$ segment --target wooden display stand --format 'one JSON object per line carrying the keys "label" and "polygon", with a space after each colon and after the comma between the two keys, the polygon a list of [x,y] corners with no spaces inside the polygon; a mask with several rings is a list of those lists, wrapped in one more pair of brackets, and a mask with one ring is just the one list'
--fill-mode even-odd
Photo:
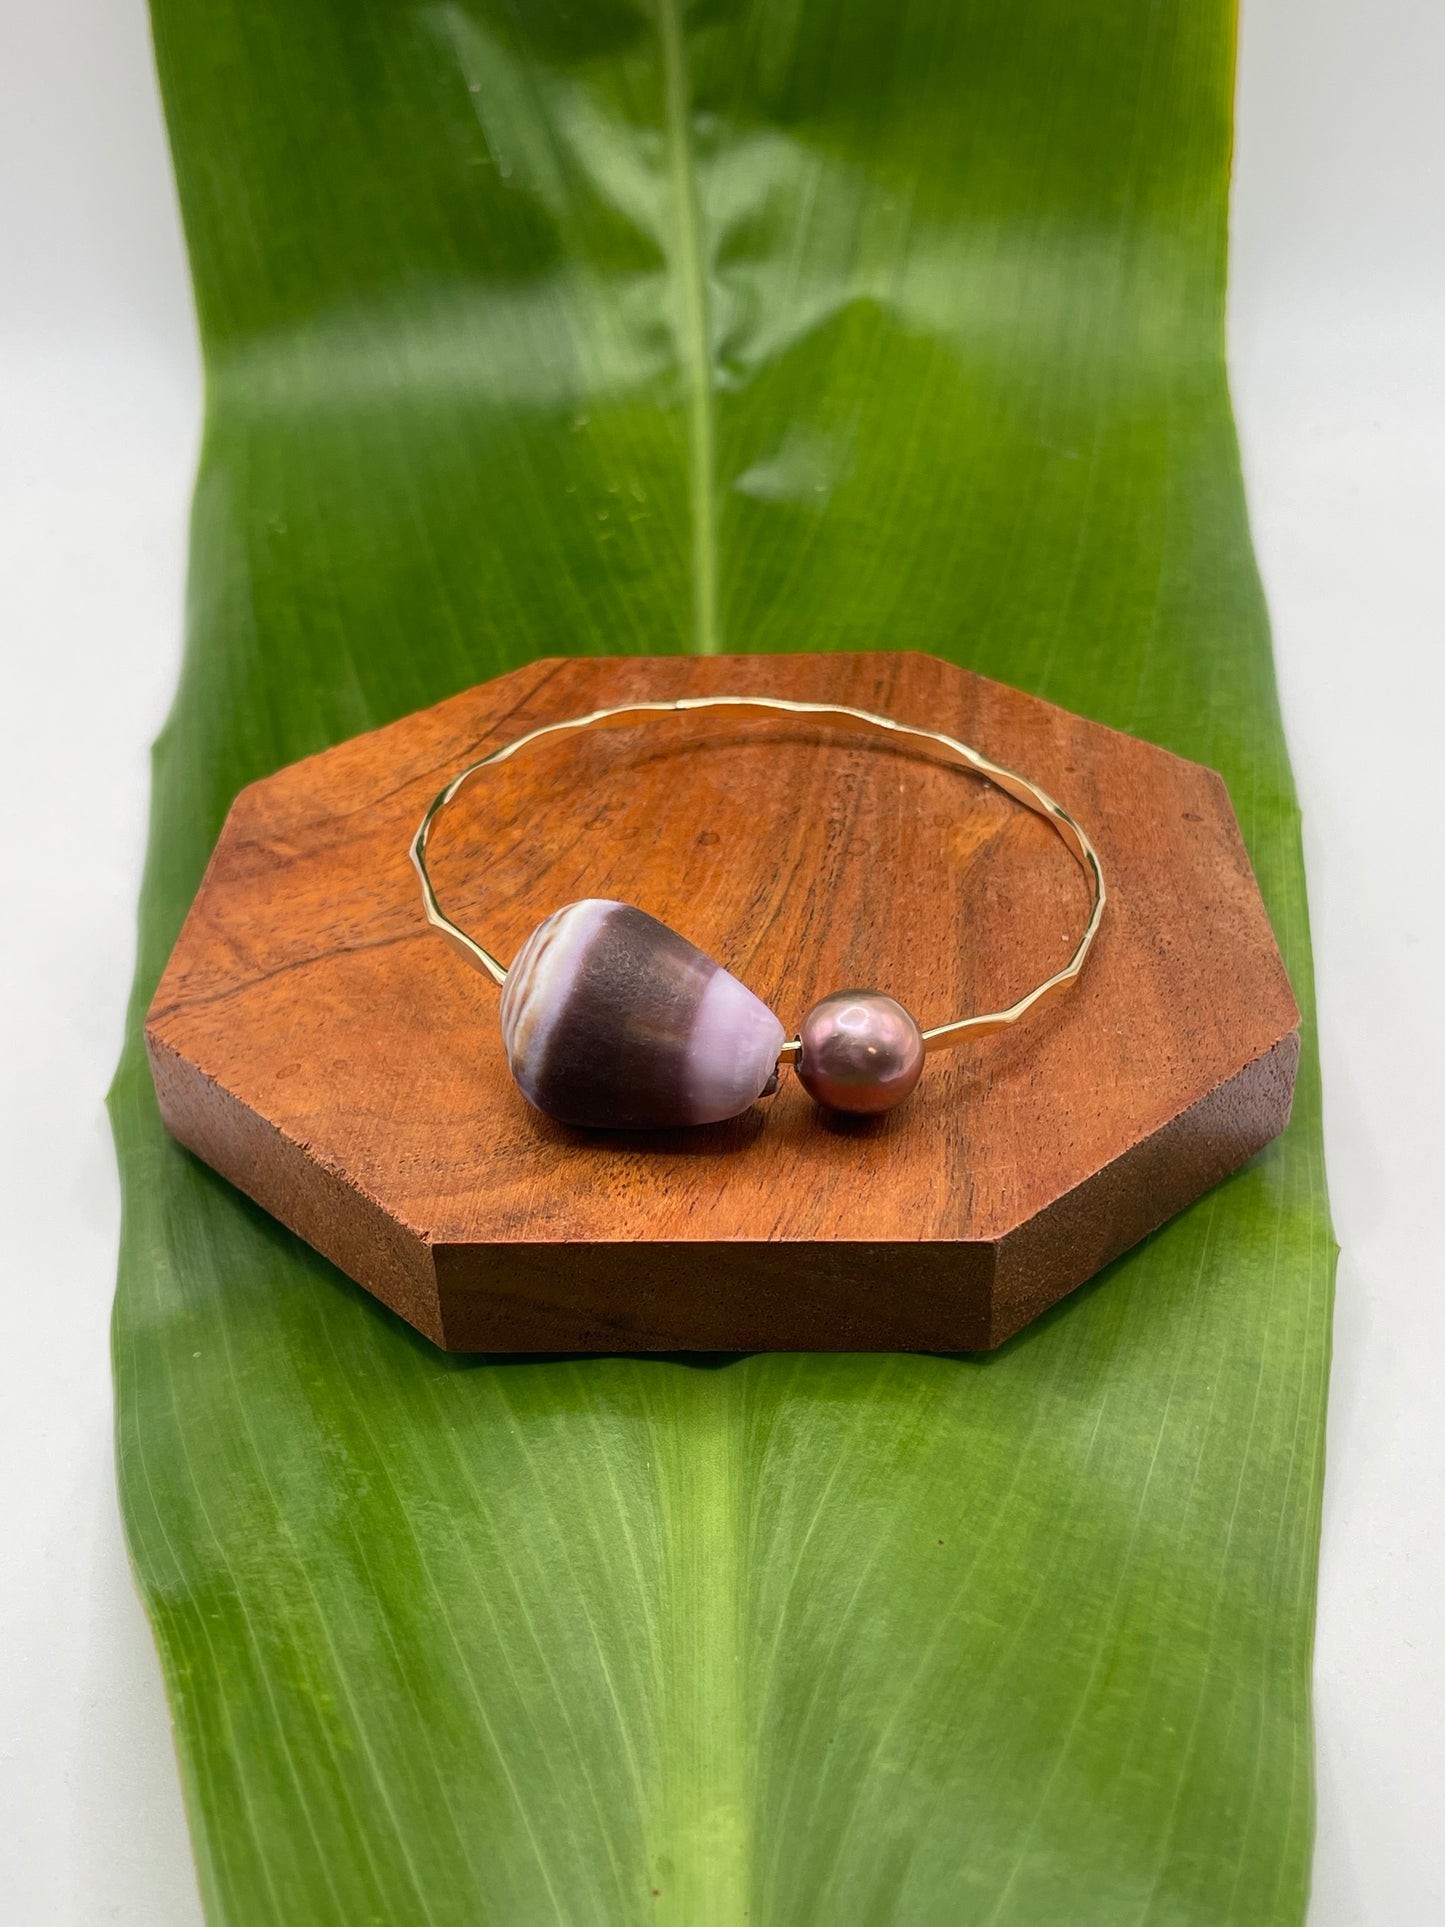
{"label": "wooden display stand", "polygon": [[[1288,1121],[1300,1021],[1222,781],[1207,769],[924,655],[552,660],[531,665],[254,783],[237,798],[148,1014],[147,1038],[162,1115],[175,1136],[437,1343],[454,1350],[978,1349],[999,1343],[1245,1161]],[[656,1135],[573,1132],[532,1111],[510,1081],[498,1031],[498,992],[426,928],[407,846],[427,803],[458,767],[541,723],[626,700],[728,691],[847,703],[957,735],[1039,783],[1079,818],[1098,845],[1111,901],[1081,983],[1016,1029],[933,1056],[913,1097],[877,1121],[828,1117],[786,1073],[779,1094],[728,1124]],[[1046,824],[990,787],[904,747],[801,720],[699,714],[554,739],[474,781],[436,832],[432,869],[450,913],[505,959],[548,911],[582,896],[619,896],[669,922],[749,983],[790,1028],[823,993],[854,985],[890,991],[926,1026],[1007,1003],[1067,958],[1088,910],[1084,877]]]}

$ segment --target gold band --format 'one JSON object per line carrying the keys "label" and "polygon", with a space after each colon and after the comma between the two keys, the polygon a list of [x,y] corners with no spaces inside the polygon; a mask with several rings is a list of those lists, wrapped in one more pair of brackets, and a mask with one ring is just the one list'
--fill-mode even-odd
{"label": "gold band", "polygon": [[[941,1025],[923,1032],[925,1048],[930,1052],[956,1043],[966,1036],[982,1036],[1011,1026],[1032,1009],[1066,989],[1078,978],[1099,928],[1107,898],[1102,868],[1092,843],[1074,818],[1033,782],[993,762],[962,741],[942,733],[920,729],[871,712],[837,705],[761,696],[706,696],[616,705],[538,727],[464,768],[433,800],[415,834],[409,853],[419,875],[426,918],[469,963],[489,974],[500,987],[506,982],[507,968],[445,915],[440,906],[427,868],[427,847],[433,824],[474,774],[503,762],[543,738],[604,723],[655,714],[720,709],[764,710],[797,715],[822,715],[926,742],[946,751],[951,759],[1045,819],[1079,863],[1091,885],[1092,905],[1086,928],[1066,965],[1007,1008]],[[783,1044],[778,1063],[794,1062],[802,1048],[796,1037]]]}

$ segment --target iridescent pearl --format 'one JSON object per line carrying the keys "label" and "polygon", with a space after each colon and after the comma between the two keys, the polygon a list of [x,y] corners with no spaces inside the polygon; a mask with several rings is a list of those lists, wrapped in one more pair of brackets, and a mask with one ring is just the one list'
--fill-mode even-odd
{"label": "iridescent pearl", "polygon": [[810,1009],[799,1030],[801,1053],[795,1069],[804,1087],[820,1106],[855,1114],[876,1114],[897,1105],[914,1089],[923,1069],[925,1046],[919,1026],[899,1002],[879,991],[847,990],[831,994]]}

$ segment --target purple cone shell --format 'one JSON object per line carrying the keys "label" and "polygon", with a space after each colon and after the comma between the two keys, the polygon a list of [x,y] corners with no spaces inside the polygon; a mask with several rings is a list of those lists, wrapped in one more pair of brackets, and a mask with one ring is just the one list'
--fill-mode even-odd
{"label": "purple cone shell", "polygon": [[666,925],[630,904],[589,898],[548,916],[527,939],[506,977],[500,1011],[503,1040],[512,1074],[525,1096],[538,1108],[568,1125],[612,1128],[657,1128],[722,1121],[743,1112],[773,1084],[785,1029],[769,1009],[736,978]]}

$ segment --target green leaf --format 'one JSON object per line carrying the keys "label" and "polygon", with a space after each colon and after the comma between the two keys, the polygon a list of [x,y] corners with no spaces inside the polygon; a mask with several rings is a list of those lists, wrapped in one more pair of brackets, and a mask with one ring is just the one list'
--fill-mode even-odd
{"label": "green leaf", "polygon": [[[157,44],[204,339],[210,400],[195,507],[187,663],[159,749],[135,1014],[144,1006],[234,790],[255,775],[541,653],[924,647],[1220,767],[1229,782],[1300,997],[1311,985],[1297,828],[1221,357],[1234,14],[1227,0],[632,0],[154,0]],[[114,1345],[127,1531],[165,1664],[206,1904],[213,1922],[598,1927],[1259,1927],[1301,1919],[1311,1825],[1308,1687],[1332,1265],[1311,1054],[1287,1138],[994,1357],[823,1357],[503,1363],[441,1356],[165,1138],[134,1037],[112,1097],[127,1207]]]}

